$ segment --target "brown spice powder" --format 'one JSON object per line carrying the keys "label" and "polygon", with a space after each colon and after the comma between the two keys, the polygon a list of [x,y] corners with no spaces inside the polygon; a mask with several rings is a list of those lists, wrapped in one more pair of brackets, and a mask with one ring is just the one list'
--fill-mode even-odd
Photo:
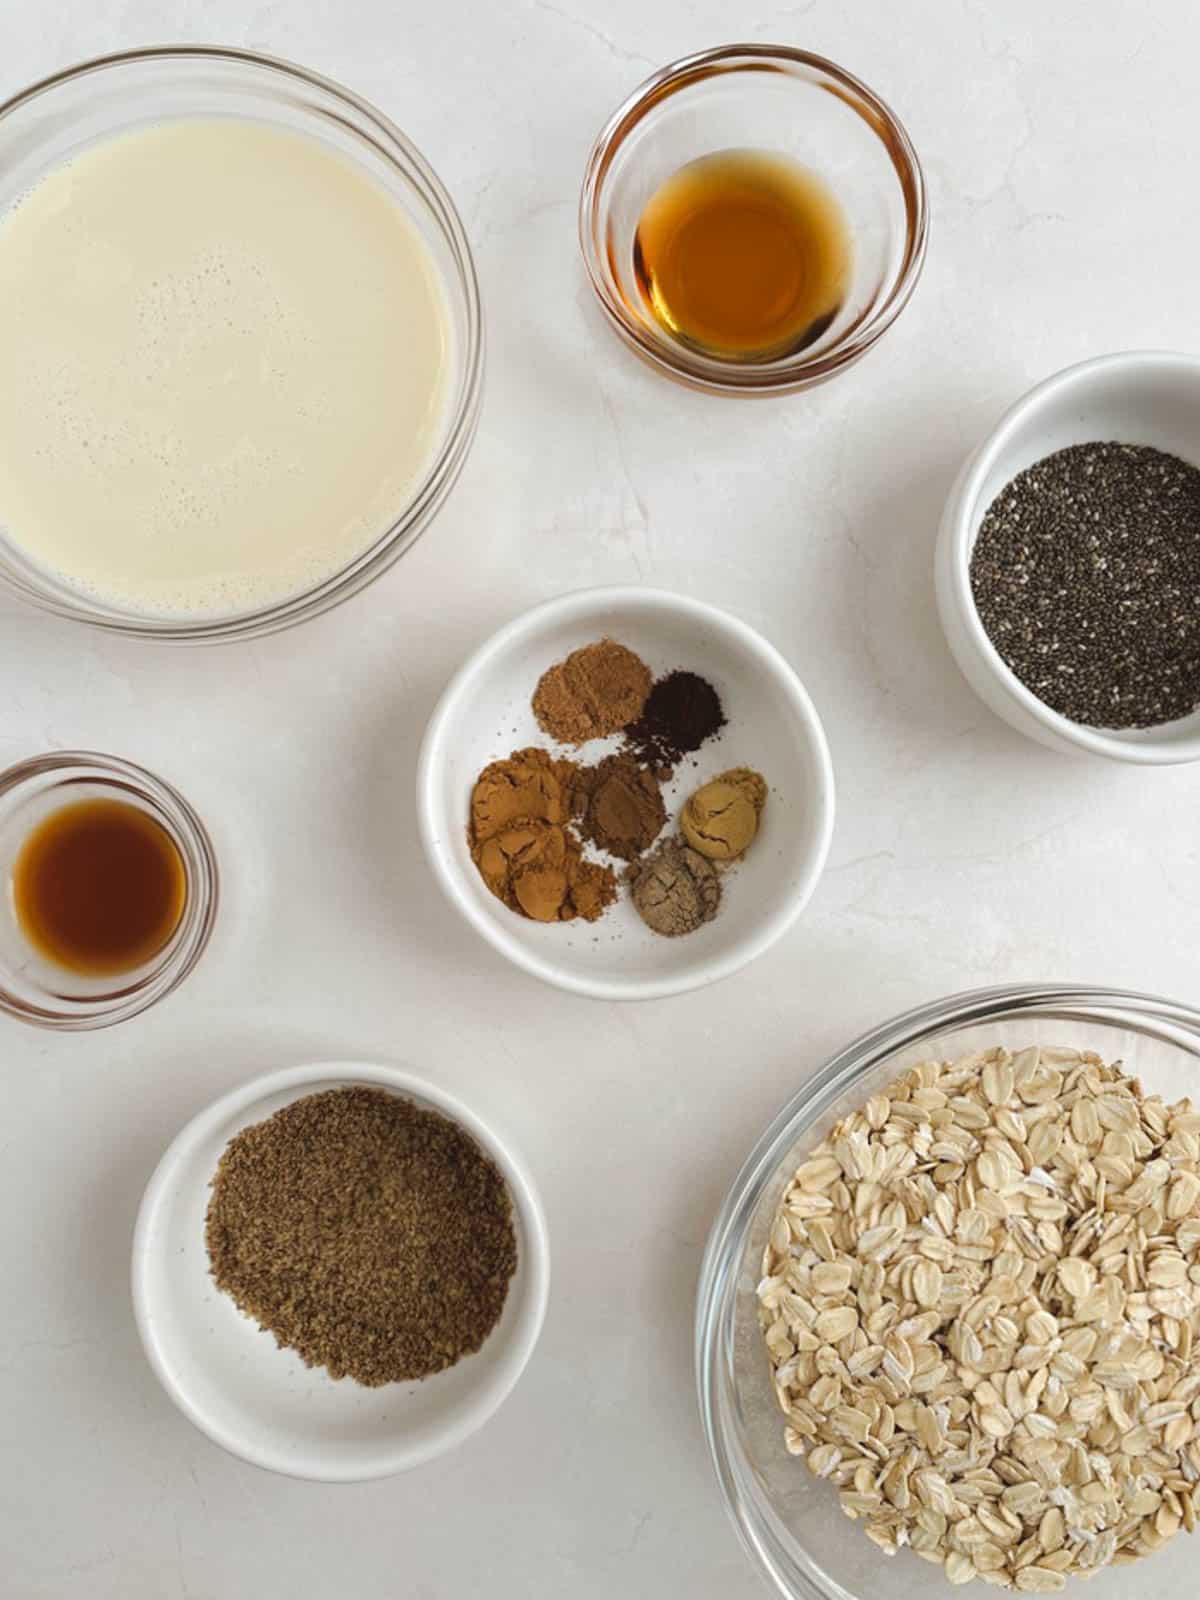
{"label": "brown spice powder", "polygon": [[581,916],[586,922],[596,920],[617,895],[617,882],[610,867],[584,860],[579,840],[569,829],[539,820],[524,819],[510,825],[475,847],[472,855],[489,890],[512,910],[540,922],[569,921]]}
{"label": "brown spice powder", "polygon": [[571,812],[570,793],[577,777],[577,768],[569,760],[556,761],[543,749],[532,747],[515,751],[508,758],[488,764],[480,774],[473,789],[471,803],[471,833],[473,843],[479,844],[516,822],[530,820],[561,824],[569,820]]}
{"label": "brown spice powder", "polygon": [[761,774],[750,768],[741,767],[724,771],[703,785],[688,798],[680,814],[680,831],[690,847],[707,858],[727,864],[738,860],[754,841],[767,797],[767,785]]}
{"label": "brown spice powder", "polygon": [[654,774],[642,767],[626,752],[606,757],[594,768],[580,770],[576,775],[573,805],[579,818],[578,825],[583,835],[600,848],[626,861],[633,861],[651,845],[666,823],[666,811],[658,780]]}
{"label": "brown spice powder", "polygon": [[635,907],[646,924],[655,932],[669,938],[689,934],[715,917],[720,905],[722,888],[716,867],[678,838],[667,838],[649,855],[629,868],[627,874]]}
{"label": "brown spice powder", "polygon": [[651,671],[633,651],[610,639],[602,639],[577,650],[545,672],[534,691],[532,707],[539,725],[548,736],[560,743],[577,745],[618,732],[640,715],[652,685]]}
{"label": "brown spice powder", "polygon": [[579,770],[571,761],[553,759],[546,751],[533,747],[513,752],[508,758],[489,764],[479,776],[472,792],[470,838],[472,857],[489,890],[514,911],[540,922],[596,920],[617,896],[617,881],[610,867],[584,860],[580,841],[567,825],[578,806]]}
{"label": "brown spice powder", "polygon": [[213,1278],[247,1315],[310,1365],[368,1386],[419,1379],[445,1369],[480,1348],[500,1317],[518,1260],[511,1199],[499,1169],[465,1130],[439,1114],[377,1088],[355,1087],[309,1094],[237,1135],[226,1148],[214,1177],[206,1222],[206,1240]]}

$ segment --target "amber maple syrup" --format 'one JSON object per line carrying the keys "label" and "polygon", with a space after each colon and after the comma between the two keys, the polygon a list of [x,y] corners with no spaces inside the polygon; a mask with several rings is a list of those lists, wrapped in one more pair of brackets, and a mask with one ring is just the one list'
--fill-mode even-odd
{"label": "amber maple syrup", "polygon": [[19,926],[30,944],[49,961],[78,975],[95,977],[131,973],[164,949],[179,925],[187,898],[186,872],[180,852],[166,830],[151,815],[134,805],[111,799],[89,799],[76,802],[52,813],[31,832],[18,853],[12,873],[13,903]]}
{"label": "amber maple syrup", "polygon": [[727,150],[701,157],[678,170],[653,195],[639,219],[634,245],[634,270],[649,309],[667,332],[698,351],[726,360],[765,361],[793,354],[812,344],[831,326],[846,298],[851,274],[852,239],[843,206],[822,178],[787,155],[749,150]]}

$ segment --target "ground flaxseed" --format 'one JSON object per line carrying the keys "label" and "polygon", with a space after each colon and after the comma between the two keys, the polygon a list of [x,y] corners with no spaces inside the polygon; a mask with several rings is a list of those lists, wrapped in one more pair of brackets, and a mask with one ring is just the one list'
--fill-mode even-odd
{"label": "ground flaxseed", "polygon": [[979,617],[994,646],[1021,682],[1051,708],[1079,724],[1112,728],[1150,727],[1185,716],[1200,706],[1200,469],[1151,447],[1092,442],[1059,450],[1022,472],[996,496],[984,517],[972,555],[970,580]]}
{"label": "ground flaxseed", "polygon": [[445,1369],[480,1348],[501,1314],[518,1258],[510,1195],[500,1171],[465,1130],[439,1114],[384,1090],[363,1086],[320,1092],[304,1097],[238,1134],[227,1146],[214,1177],[206,1222],[206,1240],[213,1278],[243,1311],[309,1364],[369,1386],[419,1379]]}

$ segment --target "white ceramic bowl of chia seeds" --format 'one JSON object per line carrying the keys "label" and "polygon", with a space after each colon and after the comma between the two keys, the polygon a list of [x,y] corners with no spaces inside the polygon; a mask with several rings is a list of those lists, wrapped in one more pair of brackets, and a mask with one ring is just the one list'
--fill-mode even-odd
{"label": "white ceramic bowl of chia seeds", "polygon": [[985,703],[1014,728],[1051,749],[1145,765],[1176,764],[1200,760],[1200,711],[1148,728],[1109,729],[1076,722],[1049,707],[1018,678],[992,642],[980,618],[972,590],[971,558],[983,519],[999,492],[1022,471],[1067,446],[1107,441],[1150,446],[1200,468],[1200,356],[1146,350],[1101,356],[1064,370],[1043,381],[1012,406],[964,466],[950,494],[941,523],[936,556],[937,602],[949,646],[965,677]]}
{"label": "white ceramic bowl of chia seeds", "polygon": [[[132,1257],[132,1296],[136,1322],[148,1360],[168,1396],[188,1419],[219,1446],[254,1465],[293,1477],[328,1482],[352,1482],[398,1474],[443,1454],[482,1427],[515,1386],[538,1340],[548,1299],[549,1241],[540,1202],[524,1164],[506,1141],[456,1098],[399,1068],[375,1063],[332,1062],[286,1068],[249,1081],[198,1113],[169,1146],[147,1186],[135,1228]],[[283,1347],[218,1288],[211,1274],[204,1228],[213,1177],[229,1140],[304,1096],[354,1086],[374,1087],[438,1113],[468,1133],[500,1170],[511,1199],[518,1260],[501,1315],[480,1348],[445,1370],[418,1381],[368,1387],[305,1365],[297,1352]]]}

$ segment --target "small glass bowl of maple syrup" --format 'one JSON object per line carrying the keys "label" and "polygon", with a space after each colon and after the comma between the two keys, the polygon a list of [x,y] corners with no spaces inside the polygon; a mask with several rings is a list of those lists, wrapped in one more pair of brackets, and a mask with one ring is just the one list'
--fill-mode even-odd
{"label": "small glass bowl of maple syrup", "polygon": [[167,783],[132,763],[94,752],[57,752],[28,760],[0,773],[0,874],[5,888],[0,917],[0,1011],[39,1027],[82,1031],[111,1025],[136,1015],[177,988],[203,954],[215,922],[219,870],[205,826],[187,801]]}
{"label": "small glass bowl of maple syrup", "polygon": [[580,239],[587,269],[604,312],[625,342],[657,371],[697,389],[726,396],[798,392],[827,380],[866,353],[895,321],[913,292],[924,261],[928,224],[925,183],[917,155],[901,123],[879,96],[851,74],[820,56],[787,47],[743,44],[709,50],[669,65],[642,84],[614,114],[597,140],[588,163],[580,202]]}

